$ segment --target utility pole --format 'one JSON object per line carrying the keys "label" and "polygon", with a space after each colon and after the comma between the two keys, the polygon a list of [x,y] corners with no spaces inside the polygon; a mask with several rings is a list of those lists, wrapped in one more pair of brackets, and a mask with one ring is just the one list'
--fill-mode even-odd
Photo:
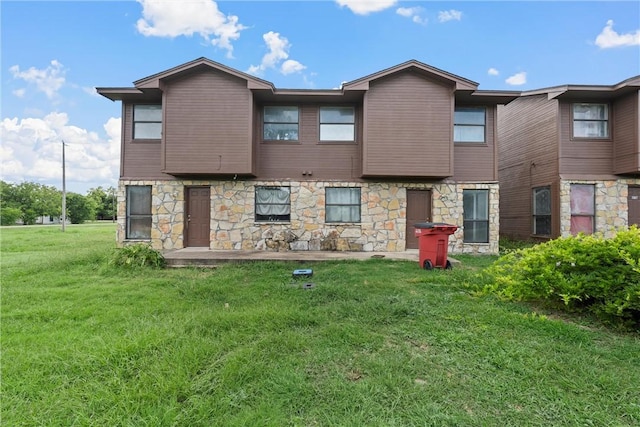
{"label": "utility pole", "polygon": [[66,186],[65,165],[65,144],[63,139],[62,141],[62,231],[65,232],[66,222]]}

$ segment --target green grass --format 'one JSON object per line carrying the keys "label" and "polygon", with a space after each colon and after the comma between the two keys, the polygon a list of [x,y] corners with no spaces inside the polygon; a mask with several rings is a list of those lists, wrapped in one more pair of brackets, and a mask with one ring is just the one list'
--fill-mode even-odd
{"label": "green grass", "polygon": [[[2,426],[301,426],[538,426],[567,425],[622,426],[640,425],[640,336],[608,330],[587,320],[559,318],[534,312],[531,306],[473,297],[464,285],[496,258],[459,256],[462,263],[451,271],[423,271],[417,263],[383,260],[302,264],[269,262],[225,265],[217,269],[129,270],[108,265],[115,235],[113,224],[70,226],[64,234],[56,227],[16,227],[0,229],[2,249],[2,381]],[[296,282],[290,274],[296,268],[314,268],[313,278]],[[302,289],[306,280],[315,283],[314,289]]]}

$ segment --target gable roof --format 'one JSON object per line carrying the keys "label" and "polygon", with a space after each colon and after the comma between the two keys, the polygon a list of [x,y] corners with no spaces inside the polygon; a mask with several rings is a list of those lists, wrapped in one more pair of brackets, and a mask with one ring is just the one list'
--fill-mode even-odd
{"label": "gable roof", "polygon": [[433,77],[438,80],[450,82],[454,84],[456,90],[464,90],[475,91],[479,84],[475,82],[428,65],[416,60],[410,60],[405,62],[344,84],[343,87],[344,90],[368,90],[370,82],[405,70],[416,70],[425,74]]}
{"label": "gable roof", "polygon": [[293,99],[311,99],[319,96],[324,97],[337,97],[345,99],[355,96],[359,92],[368,91],[370,82],[408,70],[416,72],[434,80],[453,85],[456,92],[456,97],[466,97],[470,100],[482,98],[486,102],[502,103],[512,101],[520,93],[501,91],[477,91],[478,83],[428,65],[416,60],[411,60],[343,84],[341,88],[321,90],[313,89],[276,89],[272,83],[203,57],[191,61],[141,79],[134,81],[134,87],[109,87],[96,88],[98,93],[114,101],[118,100],[127,101],[149,101],[162,99],[161,81],[204,69],[211,68],[239,78],[245,80],[249,90],[253,90],[256,95],[265,99],[284,96]]}
{"label": "gable roof", "polygon": [[144,78],[138,80],[133,82],[136,88],[142,89],[149,88],[159,88],[159,81],[170,77],[175,77],[198,68],[207,67],[213,68],[242,79],[247,80],[247,89],[267,89],[274,90],[275,88],[272,83],[216,62],[204,57],[201,57],[194,60]]}

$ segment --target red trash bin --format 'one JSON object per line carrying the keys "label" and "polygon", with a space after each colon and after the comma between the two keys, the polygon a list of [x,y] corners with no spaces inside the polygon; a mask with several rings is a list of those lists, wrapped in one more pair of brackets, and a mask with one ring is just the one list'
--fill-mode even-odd
{"label": "red trash bin", "polygon": [[449,235],[453,234],[458,228],[457,226],[444,223],[418,223],[414,225],[415,231],[415,235],[419,241],[419,265],[425,269],[430,270],[435,267],[451,269],[451,262],[447,259],[448,251],[448,243]]}

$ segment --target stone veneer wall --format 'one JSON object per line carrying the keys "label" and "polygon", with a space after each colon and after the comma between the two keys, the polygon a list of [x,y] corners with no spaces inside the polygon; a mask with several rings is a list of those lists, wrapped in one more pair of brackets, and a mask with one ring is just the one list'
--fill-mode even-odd
{"label": "stone veneer wall", "polygon": [[628,189],[629,185],[640,185],[640,179],[620,179],[616,180],[560,180],[560,231],[562,237],[570,236],[571,219],[570,188],[571,184],[591,184],[595,185],[595,207],[596,211],[595,224],[595,231],[602,234],[606,238],[611,238],[615,236],[617,230],[628,226]]}
{"label": "stone veneer wall", "polygon": [[[239,180],[219,181],[144,181],[120,180],[118,194],[118,242],[125,245],[126,185],[152,185],[152,217],[151,243],[154,248],[166,250],[183,248],[185,186],[211,186],[211,221],[210,248],[216,250],[327,250],[385,252],[404,251],[406,226],[406,189],[428,189],[432,191],[432,220],[456,225],[461,228],[449,238],[449,253],[497,253],[499,236],[498,183],[435,183],[427,184],[311,181],[245,181]],[[490,242],[482,244],[463,243],[463,216],[462,189],[487,189],[490,193],[489,200]],[[324,220],[324,187],[361,187],[361,223],[326,224]],[[261,223],[254,220],[254,190],[256,186],[291,186],[291,220],[285,223]]]}

